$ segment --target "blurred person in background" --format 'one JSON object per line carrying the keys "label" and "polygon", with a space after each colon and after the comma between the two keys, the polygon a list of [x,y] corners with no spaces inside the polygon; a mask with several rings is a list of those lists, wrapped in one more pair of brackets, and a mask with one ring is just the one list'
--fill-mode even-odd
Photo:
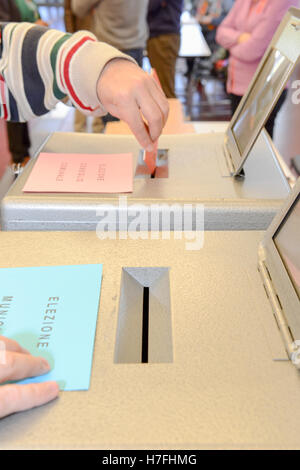
{"label": "blurred person in background", "polygon": [[176,62],[180,47],[180,21],[183,8],[183,0],[149,0],[148,20],[149,30],[149,39],[147,45],[148,56],[152,67],[156,70],[164,92],[168,98],[176,98],[175,89],[175,72]]}
{"label": "blurred person in background", "polygon": [[[80,19],[84,19],[87,15],[91,14],[91,18],[90,29],[96,36],[98,40],[109,44],[135,59],[141,68],[143,64],[143,55],[148,35],[147,18],[148,0],[102,0],[98,1],[92,0],[71,0],[72,12]],[[104,128],[104,123],[117,119],[109,115],[103,118],[97,119],[93,127],[93,132],[101,132]]]}
{"label": "blurred person in background", "polygon": [[[24,21],[46,26],[48,25],[40,17],[37,6],[34,1],[28,0],[0,0],[0,21],[7,22],[12,22],[10,21],[19,22]],[[27,123],[7,122],[7,129],[9,148],[12,158],[13,163],[25,165],[29,159],[29,150],[31,145]]]}
{"label": "blurred person in background", "polygon": [[64,0],[64,15],[65,27],[67,32],[72,34],[80,30],[91,30],[92,24],[92,11],[91,11],[83,18],[79,18],[73,13],[71,4],[73,0]]}
{"label": "blurred person in background", "polygon": [[230,11],[233,5],[234,0],[200,0],[198,5],[196,17],[201,27],[204,36],[212,52],[215,51],[217,46],[216,41],[216,32],[217,28],[221,23]]}
{"label": "blurred person in background", "polygon": [[71,0],[72,12],[79,18],[84,18],[92,11],[91,25],[92,31],[96,36],[99,41],[103,41],[120,50],[135,59],[138,64],[142,67],[143,59],[143,54],[148,36],[147,17],[148,0],[115,0],[102,0],[98,1],[92,0]]}
{"label": "blurred person in background", "polygon": [[[235,0],[234,6],[219,27],[217,31],[216,39],[219,44],[230,52],[227,86],[227,91],[230,95],[232,108],[232,114],[234,114],[243,96],[247,90],[259,64],[275,33],[282,19],[290,6],[298,6],[298,0]],[[276,117],[286,97],[287,91],[285,90],[282,94],[269,119],[265,127],[272,138]]]}
{"label": "blurred person in background", "polygon": [[[197,6],[195,14],[197,20],[201,27],[201,30],[208,45],[212,53],[212,54],[207,60],[201,60],[200,66],[205,67],[212,74],[215,60],[215,53],[218,51],[219,47],[216,42],[216,32],[217,28],[232,8],[234,0],[198,0]],[[194,69],[195,58],[187,58],[187,71],[185,75],[190,78]],[[199,78],[199,84],[202,82]]]}

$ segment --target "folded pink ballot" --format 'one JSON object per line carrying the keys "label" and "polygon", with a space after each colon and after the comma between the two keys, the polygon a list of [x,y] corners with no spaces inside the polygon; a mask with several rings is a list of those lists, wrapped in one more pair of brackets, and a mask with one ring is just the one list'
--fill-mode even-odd
{"label": "folded pink ballot", "polygon": [[158,139],[154,144],[154,151],[150,152],[146,151],[144,151],[143,159],[145,162],[152,176],[152,174],[154,174],[156,168],[156,164],[158,147]]}
{"label": "folded pink ballot", "polygon": [[[153,175],[156,169],[156,165],[158,146],[158,139],[154,144],[154,151],[150,152],[145,151],[144,154],[143,159],[145,162],[151,174],[152,175]],[[156,81],[160,88],[162,88],[161,85],[158,75],[155,69],[153,68],[152,67],[150,74],[154,79]]]}
{"label": "folded pink ballot", "polygon": [[74,193],[125,193],[133,191],[133,154],[70,154],[48,153],[41,153],[38,158],[28,179],[23,189],[23,192],[51,192]]}

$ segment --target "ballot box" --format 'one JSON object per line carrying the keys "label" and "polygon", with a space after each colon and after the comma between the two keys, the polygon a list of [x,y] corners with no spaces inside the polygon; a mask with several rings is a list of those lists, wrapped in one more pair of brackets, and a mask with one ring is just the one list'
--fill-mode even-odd
{"label": "ballot box", "polygon": [[[161,136],[158,147],[163,151],[161,173],[157,170],[155,179],[138,171],[143,168],[142,151],[133,136],[113,136],[69,133],[53,133],[42,147],[41,151],[51,153],[134,153],[134,185],[133,193],[120,195],[114,194],[24,193],[23,188],[35,164],[35,159],[29,163],[8,192],[1,205],[1,223],[3,230],[95,230],[104,215],[117,223],[117,228],[128,230],[134,217],[130,207],[138,204],[141,212],[148,213],[151,206],[155,205],[159,214],[159,229],[163,229],[163,217],[171,212],[181,211],[183,205],[191,205],[193,217],[192,229],[196,229],[196,219],[197,205],[204,205],[204,221],[206,230],[261,230],[267,228],[290,189],[276,157],[277,152],[267,133],[263,131],[253,148],[244,166],[245,177],[236,178],[231,176],[227,167],[225,157],[220,148],[224,139],[224,133],[214,133],[198,135],[183,135]],[[150,224],[145,219],[141,230],[149,230]],[[121,228],[119,223],[120,215],[125,212]]]}
{"label": "ballot box", "polygon": [[[35,163],[31,162],[2,201],[1,210],[1,224],[4,230],[94,230],[110,223],[121,230],[130,230],[136,211],[141,215],[140,230],[145,231],[150,229],[149,207],[155,205],[157,230],[163,230],[167,217],[172,221],[168,224],[173,230],[198,229],[197,216],[197,206],[204,206],[204,226],[206,230],[257,230],[267,228],[290,189],[278,161],[273,143],[263,129],[282,92],[285,88],[299,60],[300,42],[299,28],[300,10],[291,8],[284,17],[225,133],[213,133],[206,135],[162,135],[159,141],[159,150],[156,162],[157,169],[153,178],[146,174],[142,153],[132,136],[109,135],[105,136],[80,134],[54,133],[40,151],[51,153],[78,153],[85,154],[114,153],[132,153],[134,157],[134,183],[133,192],[127,196],[100,194],[25,193],[23,189]],[[187,228],[172,220],[181,212],[184,205],[188,206],[193,219]]]}
{"label": "ballot box", "polygon": [[[103,274],[90,387],[88,391],[61,392],[59,398],[47,405],[0,420],[0,449],[84,449],[149,448],[153,449],[284,448],[299,448],[300,418],[300,378],[298,368],[286,352],[290,350],[279,333],[284,324],[296,340],[300,325],[287,324],[277,315],[274,302],[281,302],[282,312],[293,304],[293,315],[299,317],[300,312],[295,293],[300,291],[300,280],[295,277],[294,292],[291,282],[286,290],[275,295],[271,292],[277,281],[270,266],[263,267],[268,246],[262,251],[261,241],[264,233],[257,231],[205,232],[202,249],[190,250],[191,238],[175,238],[154,240],[149,232],[146,239],[98,239],[95,232],[28,232],[0,233],[0,267],[48,266],[103,263]],[[299,196],[298,205],[292,213],[293,224],[283,226],[292,229],[286,239],[290,253],[299,237]],[[144,290],[148,289],[148,329],[146,344],[142,322],[145,310]],[[294,266],[299,269],[299,254]],[[258,270],[262,271],[269,270],[265,277]],[[286,322],[292,320],[287,313]],[[269,275],[275,283],[271,286]],[[194,233],[195,239],[202,234]],[[148,351],[144,356],[145,343]]]}

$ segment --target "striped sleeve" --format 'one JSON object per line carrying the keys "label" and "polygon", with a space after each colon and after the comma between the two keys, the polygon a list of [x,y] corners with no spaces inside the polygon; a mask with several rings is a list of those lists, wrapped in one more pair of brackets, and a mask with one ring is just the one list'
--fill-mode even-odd
{"label": "striped sleeve", "polygon": [[104,67],[111,59],[118,58],[132,59],[109,45],[98,42],[93,34],[85,31],[78,32],[73,35],[68,34],[27,23],[0,23],[0,117],[12,121],[26,121],[34,117],[41,116],[50,110],[61,100],[69,99],[73,105],[86,115],[100,116],[107,113],[97,97],[97,82]]}

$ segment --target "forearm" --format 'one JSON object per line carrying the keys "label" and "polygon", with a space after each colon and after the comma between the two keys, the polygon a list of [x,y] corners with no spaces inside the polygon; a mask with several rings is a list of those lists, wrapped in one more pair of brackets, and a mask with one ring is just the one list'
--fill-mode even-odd
{"label": "forearm", "polygon": [[246,62],[254,62],[260,60],[263,56],[267,48],[271,41],[277,26],[277,24],[271,25],[274,27],[269,27],[269,19],[265,18],[255,29],[251,34],[248,40],[240,43],[231,48],[231,55],[237,58]]}
{"label": "forearm", "polygon": [[111,60],[118,57],[129,58],[107,44],[97,42],[95,36],[85,31],[71,35],[25,23],[16,24],[11,23],[1,27],[2,37],[2,55],[0,65],[0,117],[14,121],[26,121],[31,118],[45,114],[56,105],[58,101],[69,98],[73,104],[84,114],[101,115],[106,113],[98,98],[97,91],[97,83],[104,67]]}
{"label": "forearm", "polygon": [[267,47],[263,44],[258,44],[254,37],[250,37],[248,41],[242,42],[238,44],[231,48],[230,52],[232,56],[236,58],[245,62],[253,62],[257,61],[261,59]]}
{"label": "forearm", "polygon": [[217,30],[216,39],[217,43],[226,49],[230,49],[236,45],[241,34],[241,32],[229,27],[225,26],[222,23]]}
{"label": "forearm", "polygon": [[217,43],[226,49],[229,49],[238,43],[238,38],[242,32],[236,27],[236,23],[235,19],[237,11],[237,7],[239,7],[238,3],[235,3],[231,10],[220,25],[217,30],[216,39]]}
{"label": "forearm", "polygon": [[246,62],[252,62],[260,60],[263,56],[271,41],[277,29],[287,10],[288,6],[286,2],[280,3],[280,1],[274,2],[275,3],[270,2],[269,7],[260,17],[255,27],[251,32],[251,35],[248,41],[236,45],[230,51],[233,56]]}

